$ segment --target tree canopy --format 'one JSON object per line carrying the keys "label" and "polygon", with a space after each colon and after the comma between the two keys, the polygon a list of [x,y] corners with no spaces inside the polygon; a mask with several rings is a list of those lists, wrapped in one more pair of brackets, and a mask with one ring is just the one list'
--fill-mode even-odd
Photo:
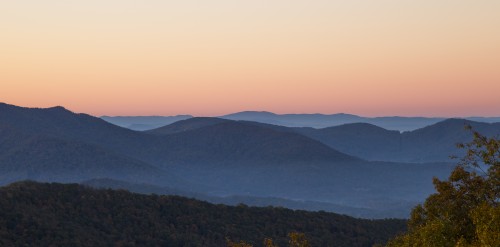
{"label": "tree canopy", "polygon": [[[170,246],[174,247],[199,246],[225,246],[228,238],[238,244],[233,246],[294,246],[330,246],[369,247],[376,243],[385,243],[390,238],[405,229],[405,221],[396,219],[376,220],[359,219],[327,212],[311,212],[273,207],[250,207],[245,205],[233,206],[217,205],[191,199],[175,196],[141,195],[122,190],[93,189],[81,185],[73,184],[18,182],[5,187],[0,187],[0,246]],[[262,242],[267,238],[267,243]]]}
{"label": "tree canopy", "polygon": [[500,140],[496,137],[486,137],[477,132],[473,132],[474,138],[470,143],[458,144],[460,148],[466,149],[466,154],[460,161],[447,180],[443,181],[435,178],[433,182],[437,192],[429,196],[423,204],[414,208],[408,223],[408,232],[390,241],[387,246],[488,246],[495,247],[500,246],[500,210],[498,206],[500,199]]}

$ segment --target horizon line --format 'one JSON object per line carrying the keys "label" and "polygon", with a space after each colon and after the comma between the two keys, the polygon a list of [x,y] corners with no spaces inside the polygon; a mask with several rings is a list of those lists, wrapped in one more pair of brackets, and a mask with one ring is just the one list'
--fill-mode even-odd
{"label": "horizon line", "polygon": [[270,111],[264,110],[244,110],[232,112],[220,115],[208,115],[210,114],[202,115],[192,114],[188,113],[167,115],[156,114],[146,115],[139,115],[135,114],[127,115],[115,115],[107,114],[101,115],[93,114],[86,112],[78,112],[71,109],[62,105],[56,105],[47,107],[27,106],[22,106],[8,103],[4,102],[0,102],[2,104],[18,107],[36,109],[47,109],[61,107],[65,109],[74,113],[81,113],[90,115],[96,117],[100,118],[107,117],[176,117],[180,116],[201,117],[211,117],[215,118],[220,117],[224,117],[230,115],[245,113],[257,113],[272,114],[277,116],[290,115],[320,115],[324,116],[343,115],[348,115],[356,117],[369,118],[386,118],[390,117],[411,118],[432,118],[439,119],[462,118],[464,119],[469,118],[500,118],[500,116],[483,116],[479,115],[457,116],[436,116],[414,115],[406,116],[408,115],[379,115],[369,116],[343,112],[331,113],[322,113],[318,112],[308,113],[300,112],[302,113],[278,113]]}

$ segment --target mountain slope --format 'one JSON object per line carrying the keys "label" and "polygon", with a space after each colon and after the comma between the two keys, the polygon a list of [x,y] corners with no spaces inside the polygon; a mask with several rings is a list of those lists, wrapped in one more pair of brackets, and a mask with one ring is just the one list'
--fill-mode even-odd
{"label": "mountain slope", "polygon": [[[464,143],[472,141],[472,132],[465,130],[465,126],[471,126],[473,130],[478,132],[486,136],[500,136],[500,123],[483,123],[460,119],[449,119],[433,125],[420,129],[402,134],[403,155],[409,157],[413,156],[415,160],[420,161],[437,160],[440,156],[442,161],[445,155],[452,156],[450,155],[461,156],[464,154],[464,150],[459,150],[455,147],[457,143]],[[417,152],[421,157],[415,157]]]}
{"label": "mountain slope", "polygon": [[131,150],[140,150],[142,143],[151,142],[151,138],[144,135],[142,133],[119,127],[103,120],[86,114],[76,114],[61,107],[55,107],[43,109],[35,108],[26,108],[0,103],[0,124],[13,127],[28,134],[37,134],[56,137],[63,139],[75,140],[105,147],[118,151],[128,152]]}
{"label": "mountain slope", "polygon": [[394,161],[393,157],[400,151],[400,144],[401,134],[397,131],[392,131],[384,129],[374,125],[363,123],[356,123],[354,124],[348,124],[321,129],[303,128],[295,128],[294,130],[302,134],[322,142],[333,148],[337,148],[342,151],[368,160],[381,160]]}
{"label": "mountain slope", "polygon": [[463,151],[456,148],[456,143],[465,143],[472,140],[472,136],[471,132],[466,130],[465,126],[470,125],[473,130],[488,136],[500,135],[500,123],[483,123],[460,119],[449,119],[426,127],[408,132],[398,133],[400,132],[386,130],[376,126],[367,124],[349,124],[322,129],[302,128],[294,128],[295,131],[302,134],[322,142],[333,148],[342,152],[369,160],[382,160],[398,162],[443,162],[450,161],[449,157],[453,155],[458,156],[463,155]]}
{"label": "mountain slope", "polygon": [[[249,121],[232,121],[244,125],[251,125],[280,132],[300,134],[321,142],[340,152],[368,160],[400,162],[449,162],[452,155],[459,156],[463,155],[463,151],[457,149],[455,144],[469,142],[472,138],[472,134],[464,127],[470,125],[474,130],[489,136],[500,135],[500,123],[483,123],[460,119],[448,119],[426,127],[412,131],[402,133],[384,129],[374,125],[365,123],[354,123],[320,129],[307,127],[295,128]],[[162,130],[168,130],[164,133],[173,133],[178,129],[194,130],[203,127],[213,125],[221,121],[220,119],[204,118],[194,118],[179,122],[148,132],[158,135],[163,135]]]}
{"label": "mountain slope", "polygon": [[118,154],[97,146],[76,141],[60,139],[42,135],[27,134],[10,127],[0,126],[0,134],[1,138],[0,145],[0,185],[20,180],[29,179],[43,181],[76,182],[94,178],[112,178],[138,182],[144,182],[161,183],[172,186],[178,186],[183,184],[182,180],[164,171],[138,160]]}
{"label": "mountain slope", "polygon": [[199,162],[207,163],[214,162],[250,162],[254,163],[259,162],[269,163],[282,162],[313,162],[324,161],[341,162],[358,161],[359,159],[344,154],[332,149],[322,143],[299,134],[287,132],[283,132],[242,122],[228,121],[224,122],[164,136],[165,140],[163,147],[171,153],[170,157],[174,158],[176,162],[194,163]]}

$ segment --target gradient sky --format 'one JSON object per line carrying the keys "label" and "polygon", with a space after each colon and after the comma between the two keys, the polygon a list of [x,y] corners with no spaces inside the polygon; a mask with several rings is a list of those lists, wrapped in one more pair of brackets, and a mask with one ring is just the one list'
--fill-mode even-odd
{"label": "gradient sky", "polygon": [[334,113],[343,112],[369,116],[397,115],[410,116],[500,116],[500,0],[494,0],[315,0],[242,0],[180,1],[158,0],[57,0],[6,0],[0,2],[0,102],[33,107],[64,106],[70,110],[97,115],[164,115],[187,114],[211,116],[246,110],[265,110],[280,113]]}

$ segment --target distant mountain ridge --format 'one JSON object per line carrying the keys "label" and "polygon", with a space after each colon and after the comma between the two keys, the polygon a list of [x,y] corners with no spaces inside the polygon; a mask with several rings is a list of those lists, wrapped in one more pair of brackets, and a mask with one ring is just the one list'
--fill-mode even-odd
{"label": "distant mountain ridge", "polygon": [[342,152],[369,160],[381,160],[397,162],[428,162],[451,161],[450,156],[454,156],[459,157],[464,155],[464,150],[459,150],[455,144],[466,143],[472,141],[472,133],[464,128],[467,126],[471,126],[473,130],[488,136],[500,136],[500,123],[484,123],[476,122],[464,119],[447,119],[432,125],[412,131],[404,132],[392,131],[368,124],[349,124],[321,129],[303,128],[296,128],[295,131],[322,142],[333,148]]}
{"label": "distant mountain ridge", "polygon": [[[342,113],[334,114],[277,114],[269,112],[246,111],[220,116],[219,118],[234,120],[239,120],[252,121],[290,127],[302,127],[325,128],[354,123],[366,123],[378,126],[388,130],[409,131],[425,127],[447,119],[448,118],[436,117],[405,117],[395,116],[373,117],[364,117],[351,114]],[[500,117],[471,117],[470,120],[489,123],[500,122]]]}
{"label": "distant mountain ridge", "polygon": [[[415,130],[401,133],[399,131],[389,130],[367,123],[354,123],[319,129],[307,127],[294,128],[248,121],[236,121],[242,124],[253,125],[282,132],[297,133],[321,142],[334,149],[353,156],[368,160],[377,161],[408,162],[451,162],[450,156],[460,156],[464,154],[463,150],[457,149],[456,144],[461,143],[466,143],[472,140],[472,132],[464,130],[466,126],[471,126],[473,130],[488,136],[500,136],[500,123],[483,123],[462,119],[446,119],[438,123]],[[174,134],[183,129],[193,130],[226,121],[233,121],[216,118],[192,118],[146,132],[157,135]]]}
{"label": "distant mountain ridge", "polygon": [[[245,111],[216,117],[230,120],[241,120],[258,122],[289,127],[303,127],[324,128],[353,123],[367,123],[381,127],[389,130],[410,131],[425,127],[447,119],[442,117],[404,117],[396,116],[374,117],[364,117],[346,113],[328,114],[277,114],[265,111]],[[142,131],[149,130],[170,124],[174,122],[191,118],[191,115],[178,115],[180,116],[165,117],[153,116],[149,117],[145,116],[129,117],[113,117],[103,116],[102,119],[119,126]],[[465,117],[464,119],[473,121],[489,123],[500,122],[500,117]]]}

